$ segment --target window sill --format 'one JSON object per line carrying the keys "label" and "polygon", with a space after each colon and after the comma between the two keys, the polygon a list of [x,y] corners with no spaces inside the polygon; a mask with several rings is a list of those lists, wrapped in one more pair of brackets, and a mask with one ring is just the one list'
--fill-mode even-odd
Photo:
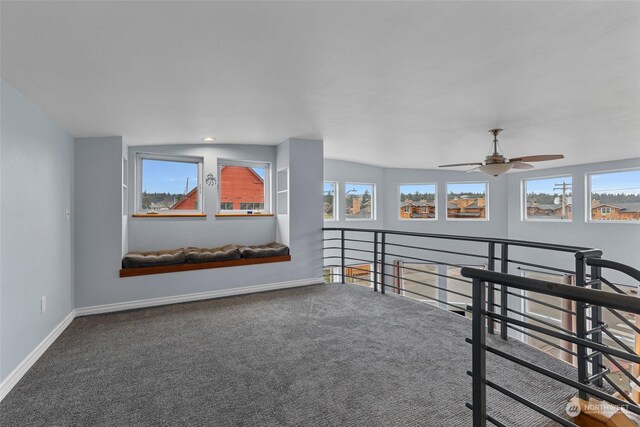
{"label": "window sill", "polygon": [[206,218],[207,214],[132,214],[131,216],[134,218]]}
{"label": "window sill", "polygon": [[275,215],[271,213],[261,213],[259,214],[215,214],[215,217],[223,217],[221,218],[228,217],[272,217]]}

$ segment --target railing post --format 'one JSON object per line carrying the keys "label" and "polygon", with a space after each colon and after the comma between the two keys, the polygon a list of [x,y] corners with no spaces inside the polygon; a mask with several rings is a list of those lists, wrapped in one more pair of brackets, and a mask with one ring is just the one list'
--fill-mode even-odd
{"label": "railing post", "polygon": [[[507,286],[503,284],[500,288],[500,311],[501,315],[507,317],[509,312],[507,310],[508,306],[508,301]],[[501,249],[501,272],[507,274],[508,274],[508,244],[503,242]],[[502,320],[501,323],[501,337],[503,340],[507,340],[508,334],[508,327],[506,321]]]}
{"label": "railing post", "polygon": [[381,244],[381,263],[380,267],[381,271],[381,293],[385,295],[385,281],[386,275],[385,277],[386,255],[386,233],[382,231],[381,236],[382,239]]}
{"label": "railing post", "polygon": [[[495,300],[494,298],[495,284],[492,283],[488,283],[487,311],[491,312],[495,312]],[[488,242],[488,259],[487,268],[491,271],[495,271],[495,242]],[[494,330],[495,328],[494,323],[494,319],[490,317],[488,320],[488,334],[494,334]]]}
{"label": "railing post", "polygon": [[486,316],[483,311],[485,308],[485,283],[474,277],[472,285],[472,388],[473,427],[486,427],[486,351],[485,347],[486,333]]}
{"label": "railing post", "polygon": [[341,230],[341,281],[343,284],[346,283],[345,276],[346,271],[345,270],[345,229]]}
{"label": "railing post", "polygon": [[373,249],[373,284],[374,292],[378,292],[378,232],[374,232]]}
{"label": "railing post", "polygon": [[[587,384],[588,375],[586,355],[586,347],[581,344],[577,344],[577,356],[578,378],[579,383]],[[585,339],[586,325],[586,312],[585,303],[577,301],[576,304],[576,334],[578,338]],[[575,264],[576,282],[576,286],[584,288],[586,280],[584,254],[579,251],[575,253],[576,266]],[[588,400],[588,396],[586,392],[582,390],[578,390],[579,399]]]}
{"label": "railing post", "polygon": [[[602,320],[602,307],[598,305],[594,306],[591,306],[591,329],[593,330],[601,326]],[[592,286],[590,287],[593,289],[601,290],[601,283],[600,279],[601,275],[601,268],[597,266],[591,266],[590,273]],[[600,374],[603,370],[603,358],[602,354],[599,354],[591,359],[592,367],[592,375]],[[598,344],[602,344],[602,331],[598,331],[591,334],[590,340]],[[602,387],[603,385],[603,379],[599,375],[593,383],[597,386]]]}

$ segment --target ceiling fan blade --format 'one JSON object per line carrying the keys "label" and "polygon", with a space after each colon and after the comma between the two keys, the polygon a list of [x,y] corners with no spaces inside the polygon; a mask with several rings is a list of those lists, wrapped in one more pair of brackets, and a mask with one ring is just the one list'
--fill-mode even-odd
{"label": "ceiling fan blade", "polygon": [[512,169],[530,169],[534,168],[534,166],[527,163],[521,162],[510,162],[513,163]]}
{"label": "ceiling fan blade", "polygon": [[479,167],[479,166],[466,171],[465,173],[479,172]]}
{"label": "ceiling fan blade", "polygon": [[441,165],[437,167],[447,167],[466,166],[480,166],[484,163],[480,163],[476,162],[477,163],[465,163],[455,164]]}
{"label": "ceiling fan blade", "polygon": [[514,158],[509,159],[510,162],[530,162],[545,161],[561,159],[565,157],[560,154],[555,154],[551,155],[541,155],[525,156]]}

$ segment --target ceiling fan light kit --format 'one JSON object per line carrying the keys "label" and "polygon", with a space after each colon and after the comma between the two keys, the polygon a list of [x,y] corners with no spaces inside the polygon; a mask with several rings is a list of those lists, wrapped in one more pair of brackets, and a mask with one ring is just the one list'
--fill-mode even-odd
{"label": "ceiling fan light kit", "polygon": [[487,164],[479,167],[478,170],[486,174],[494,176],[498,176],[508,171],[514,167],[513,163],[495,163],[491,164]]}
{"label": "ceiling fan light kit", "polygon": [[483,162],[441,165],[438,167],[473,166],[478,166],[470,171],[480,170],[483,173],[497,177],[507,172],[512,169],[531,169],[535,167],[525,162],[545,161],[561,159],[565,157],[561,154],[547,155],[538,155],[517,157],[508,159],[498,152],[498,145],[497,136],[504,129],[491,129],[489,132],[494,136],[493,143],[493,153],[487,155]]}

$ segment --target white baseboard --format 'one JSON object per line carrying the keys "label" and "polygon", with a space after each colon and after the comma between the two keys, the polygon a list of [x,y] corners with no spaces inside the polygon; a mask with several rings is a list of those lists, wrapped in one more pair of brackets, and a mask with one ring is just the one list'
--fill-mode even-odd
{"label": "white baseboard", "polygon": [[67,315],[19,365],[0,384],[0,403],[11,390],[41,356],[69,325],[75,317],[106,313],[148,307],[208,299],[253,293],[318,284],[323,284],[323,277],[268,284],[250,286],[167,297],[157,298],[88,307],[77,308]]}
{"label": "white baseboard", "polygon": [[75,317],[74,311],[71,311],[30,353],[0,384],[0,403],[11,390],[33,365],[60,335],[69,325]]}
{"label": "white baseboard", "polygon": [[318,284],[324,283],[323,277],[318,278],[311,278],[291,281],[249,286],[181,295],[117,303],[86,307],[76,308],[75,313],[76,317],[98,314],[114,312],[149,307],[201,300],[218,298],[253,293],[296,287]]}

